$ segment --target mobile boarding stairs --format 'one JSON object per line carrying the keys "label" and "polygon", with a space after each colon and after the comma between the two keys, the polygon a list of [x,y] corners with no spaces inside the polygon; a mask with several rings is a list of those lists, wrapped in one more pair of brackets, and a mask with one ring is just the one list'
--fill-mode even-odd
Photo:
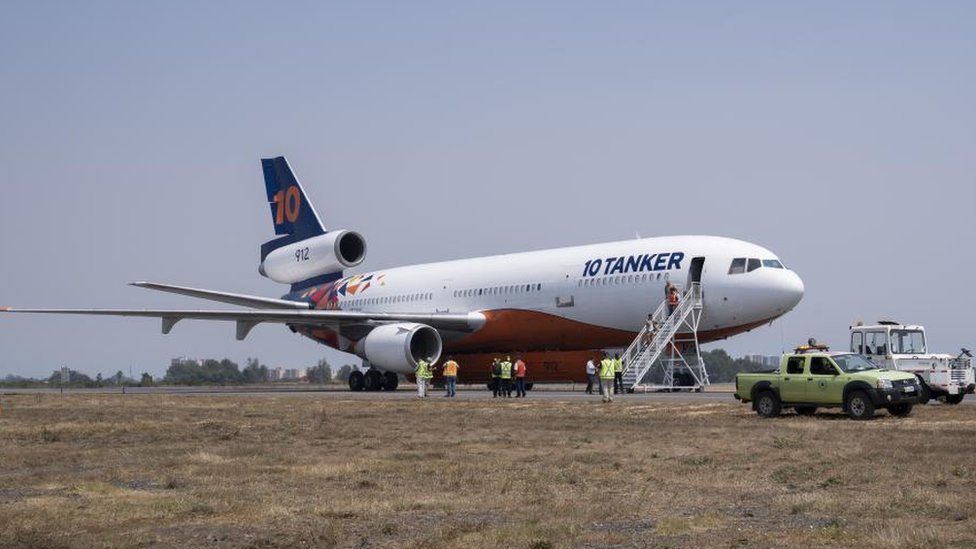
{"label": "mobile boarding stairs", "polygon": [[666,391],[687,390],[700,391],[709,384],[707,372],[701,357],[698,338],[698,329],[702,313],[702,291],[700,282],[694,282],[684,293],[673,313],[668,315],[667,299],[663,301],[653,314],[650,327],[647,323],[622,356],[623,364],[623,386],[626,391]]}

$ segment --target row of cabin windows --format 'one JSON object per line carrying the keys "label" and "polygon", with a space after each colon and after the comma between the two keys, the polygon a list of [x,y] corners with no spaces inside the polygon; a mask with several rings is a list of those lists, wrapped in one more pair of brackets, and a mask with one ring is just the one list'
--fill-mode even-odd
{"label": "row of cabin windows", "polygon": [[647,282],[655,280],[660,280],[662,277],[662,273],[653,274],[645,273],[641,274],[622,275],[596,278],[581,279],[577,282],[579,287],[603,286],[628,283],[636,283]]}
{"label": "row of cabin windows", "polygon": [[484,288],[467,289],[463,290],[455,290],[453,294],[455,298],[464,297],[474,297],[490,295],[505,295],[521,293],[536,292],[541,291],[542,287],[542,283],[535,283],[531,284],[526,284],[503,286]]}
{"label": "row of cabin windows", "polygon": [[430,301],[433,297],[433,293],[418,293],[414,294],[409,294],[393,296],[367,298],[351,299],[342,301],[348,306],[357,307],[375,305],[404,303],[422,301]]}
{"label": "row of cabin windows", "polygon": [[751,272],[763,267],[781,269],[785,268],[779,260],[773,259],[765,259],[761,260],[757,258],[734,258],[729,269],[728,274],[740,274],[746,272]]}

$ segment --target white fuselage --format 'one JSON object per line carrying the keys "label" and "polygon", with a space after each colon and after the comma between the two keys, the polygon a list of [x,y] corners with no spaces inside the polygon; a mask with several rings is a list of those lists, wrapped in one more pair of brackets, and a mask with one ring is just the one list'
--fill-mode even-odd
{"label": "white fuselage", "polygon": [[[463,351],[465,338],[479,339],[480,331],[500,334],[477,342],[477,350],[597,348],[594,344],[604,347],[621,346],[621,335],[638,332],[649,314],[665,299],[664,287],[668,281],[687,289],[697,257],[700,263],[704,310],[701,325],[705,340],[727,337],[770,321],[790,311],[802,298],[804,286],[795,272],[781,267],[774,253],[755,244],[728,238],[705,236],[674,236],[623,241],[401,267],[364,273],[337,281],[329,304],[319,302],[317,307],[368,312],[481,312],[487,316],[486,326],[473,334],[447,334],[448,348],[453,340]],[[531,334],[510,334],[502,327],[487,328],[494,322],[512,322],[513,317],[525,322],[519,331],[532,331],[540,323],[591,328],[593,334],[613,334],[605,337],[577,337],[579,346],[567,341],[537,341],[533,346]],[[746,258],[746,266],[741,273],[729,273],[734,258]],[[750,258],[767,264],[747,272]],[[537,337],[552,339],[553,329],[540,329]]]}

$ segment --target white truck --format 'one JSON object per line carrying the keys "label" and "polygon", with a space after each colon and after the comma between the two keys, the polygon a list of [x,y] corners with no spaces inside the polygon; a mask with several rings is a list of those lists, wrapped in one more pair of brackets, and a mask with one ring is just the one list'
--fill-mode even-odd
{"label": "white truck", "polygon": [[928,353],[924,326],[905,325],[889,321],[880,321],[875,325],[856,325],[850,327],[850,350],[867,358],[880,368],[910,372],[916,375],[921,383],[920,404],[924,404],[930,399],[939,399],[949,404],[959,404],[965,395],[973,393],[976,388],[976,373],[973,369],[972,358],[965,349],[957,356],[944,354]]}

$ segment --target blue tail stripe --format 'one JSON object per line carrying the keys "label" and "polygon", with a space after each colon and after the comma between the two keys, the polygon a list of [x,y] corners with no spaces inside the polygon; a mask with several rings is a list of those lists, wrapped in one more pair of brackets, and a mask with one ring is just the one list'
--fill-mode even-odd
{"label": "blue tail stripe", "polygon": [[320,235],[326,232],[304,190],[290,168],[285,158],[281,156],[269,159],[262,159],[262,167],[273,226],[277,235],[292,235],[296,241]]}

